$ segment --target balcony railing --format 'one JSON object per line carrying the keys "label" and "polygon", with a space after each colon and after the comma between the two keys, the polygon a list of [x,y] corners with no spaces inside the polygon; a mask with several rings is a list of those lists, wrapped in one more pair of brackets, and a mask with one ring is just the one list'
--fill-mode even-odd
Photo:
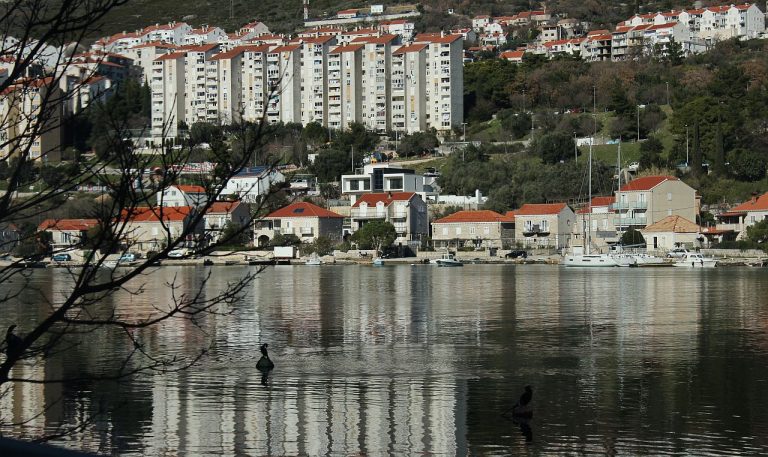
{"label": "balcony railing", "polygon": [[537,235],[538,236],[548,236],[550,232],[548,227],[544,226],[543,227],[538,224],[533,224],[535,225],[530,225],[523,228],[523,236],[528,237]]}
{"label": "balcony railing", "polygon": [[312,227],[301,227],[300,230],[300,234],[304,236],[310,236],[313,234],[313,230]]}
{"label": "balcony railing", "polygon": [[385,218],[387,214],[386,210],[379,211],[375,208],[362,209],[358,208],[352,208],[351,213],[351,218],[362,219],[378,219]]}
{"label": "balcony railing", "polygon": [[643,217],[644,218],[640,218],[634,217],[636,218],[614,218],[613,222],[615,226],[619,227],[632,226],[641,226],[645,227],[647,224],[647,218]]}

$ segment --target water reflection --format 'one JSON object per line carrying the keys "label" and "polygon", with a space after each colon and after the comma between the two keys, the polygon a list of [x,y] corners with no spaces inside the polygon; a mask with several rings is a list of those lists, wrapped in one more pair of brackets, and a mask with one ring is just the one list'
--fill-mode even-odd
{"label": "water reflection", "polygon": [[[124,383],[76,383],[12,386],[0,398],[0,419],[5,423],[29,420],[24,426],[4,427],[8,434],[30,437],[63,425],[86,425],[73,439],[74,447],[132,455],[320,455],[441,453],[446,454],[588,453],[611,454],[755,454],[768,452],[768,305],[765,300],[768,277],[763,271],[746,269],[686,271],[631,269],[596,271],[539,266],[467,266],[460,271],[422,266],[382,267],[278,267],[265,271],[253,284],[242,304],[193,322],[175,321],[135,335],[147,348],[189,355],[209,346],[212,352],[197,366],[185,372],[141,376]],[[100,331],[63,356],[19,367],[17,373],[58,378],[99,369],[131,349],[124,336]],[[120,294],[104,302],[104,309],[135,316],[195,289],[209,269],[162,268],[147,279],[145,295]],[[26,323],[45,314],[47,305],[31,289],[0,318],[0,324]],[[526,384],[536,385],[535,418],[503,418]],[[60,299],[68,283],[53,271],[41,271],[33,278],[48,300]],[[216,267],[204,293],[210,298],[242,271],[239,267]],[[267,342],[277,369],[265,374],[257,368],[260,344]],[[85,422],[91,415],[104,411],[92,425]],[[180,281],[177,290],[166,286],[175,277]],[[54,404],[44,415],[36,415],[45,404]]]}

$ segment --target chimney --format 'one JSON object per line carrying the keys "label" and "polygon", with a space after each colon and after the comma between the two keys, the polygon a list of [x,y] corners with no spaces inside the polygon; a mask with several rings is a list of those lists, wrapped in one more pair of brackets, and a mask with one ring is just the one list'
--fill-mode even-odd
{"label": "chimney", "polygon": [[441,30],[440,35],[441,38],[445,37],[445,33],[444,30]]}
{"label": "chimney", "polygon": [[757,199],[757,192],[752,192],[752,196],[751,201],[752,203],[756,203]]}
{"label": "chimney", "polygon": [[480,190],[478,189],[477,188],[475,193],[476,203],[480,206],[482,194]]}

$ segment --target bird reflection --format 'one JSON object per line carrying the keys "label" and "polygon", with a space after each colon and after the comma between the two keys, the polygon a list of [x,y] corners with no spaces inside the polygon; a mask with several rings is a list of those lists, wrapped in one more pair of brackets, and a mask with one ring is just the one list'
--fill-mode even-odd
{"label": "bird reflection", "polygon": [[511,419],[513,423],[519,426],[521,433],[525,438],[526,442],[529,443],[533,441],[533,433],[531,425],[531,421],[533,416],[532,401],[533,391],[531,385],[526,385],[524,392],[520,397],[517,403],[503,414],[506,417]]}
{"label": "bird reflection", "polygon": [[270,359],[268,353],[268,345],[269,344],[265,343],[260,346],[260,350],[262,355],[255,367],[260,371],[262,375],[261,380],[261,384],[265,386],[268,384],[268,378],[270,373],[274,368],[274,363]]}

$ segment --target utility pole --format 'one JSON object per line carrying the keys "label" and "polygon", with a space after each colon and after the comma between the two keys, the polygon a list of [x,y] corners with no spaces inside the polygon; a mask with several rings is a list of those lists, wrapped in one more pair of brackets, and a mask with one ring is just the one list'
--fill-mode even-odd
{"label": "utility pole", "polygon": [[578,161],[578,148],[576,140],[576,133],[574,130],[573,134],[574,142],[574,146],[575,162],[577,165]]}
{"label": "utility pole", "polygon": [[463,134],[462,141],[465,142],[466,142],[466,127],[467,123],[466,122],[462,122],[463,130]]}
{"label": "utility pole", "polygon": [[688,130],[688,126],[687,124],[685,125],[686,129],[686,167],[688,167],[689,161],[689,139]]}

